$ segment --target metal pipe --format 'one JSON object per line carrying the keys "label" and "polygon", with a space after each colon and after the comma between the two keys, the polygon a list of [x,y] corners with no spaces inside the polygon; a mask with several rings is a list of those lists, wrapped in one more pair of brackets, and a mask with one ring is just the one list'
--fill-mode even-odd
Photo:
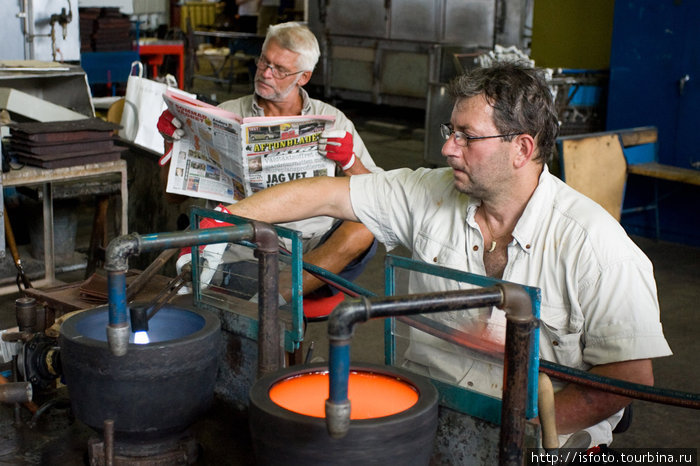
{"label": "metal pipe", "polygon": [[461,310],[492,305],[504,310],[507,318],[504,375],[505,380],[503,394],[499,457],[501,465],[522,464],[526,404],[527,398],[527,375],[532,332],[536,325],[530,297],[523,287],[513,284],[498,284],[493,287],[393,297],[352,300],[341,304],[331,314],[328,321],[329,351],[329,397],[326,401],[326,425],[331,438],[341,438],[347,433],[350,423],[350,402],[347,395],[350,363],[350,353],[349,348],[355,324],[369,319]]}
{"label": "metal pipe", "polygon": [[506,328],[504,370],[504,386],[501,414],[501,427],[499,441],[499,464],[519,466],[523,464],[523,447],[525,428],[527,400],[527,384],[532,332],[536,328],[537,322],[533,314],[531,300],[524,288],[508,283],[504,297],[502,308],[506,313]]}
{"label": "metal pipe", "polygon": [[22,0],[22,10],[16,15],[20,18],[22,18],[23,26],[23,33],[25,37],[24,50],[25,59],[32,60],[35,58],[35,49],[33,40],[34,34],[34,29],[33,22],[34,24],[33,11],[31,1],[27,0]]}
{"label": "metal pipe", "polygon": [[329,352],[329,398],[326,402],[326,421],[329,434],[334,438],[342,438],[349,430],[350,403],[347,394],[347,384],[349,376],[350,358],[349,347],[355,324],[376,318],[450,311],[492,305],[500,306],[503,302],[504,286],[498,285],[488,288],[431,293],[404,296],[351,300],[343,303],[332,312],[328,320]]}
{"label": "metal pipe", "polygon": [[126,273],[128,269],[128,259],[131,255],[158,250],[241,241],[245,240],[255,242],[260,260],[260,271],[262,291],[259,302],[259,343],[261,351],[259,356],[265,371],[272,371],[279,368],[279,352],[274,350],[272,344],[276,349],[280,340],[280,331],[277,325],[277,272],[279,268],[277,253],[277,234],[271,225],[260,222],[252,222],[246,225],[179,232],[172,232],[143,235],[133,233],[116,238],[110,242],[106,250],[105,268],[108,272],[109,323],[107,327],[107,339],[112,354],[119,356],[126,355],[130,331],[127,314],[126,283]]}
{"label": "metal pipe", "polygon": [[[12,378],[13,382],[11,382],[6,378],[0,374],[0,386],[14,382],[18,382],[17,375],[17,370],[16,363],[17,355],[14,354],[12,363],[13,369],[13,376]],[[23,406],[32,413],[36,413],[39,408],[33,401],[28,401],[24,403],[23,402]],[[20,407],[19,404],[15,404],[16,415],[19,416],[19,411]],[[17,420],[17,417],[15,421],[21,424],[21,419]]]}
{"label": "metal pipe", "polygon": [[18,324],[18,328],[20,332],[25,332],[32,333],[37,331],[36,298],[23,296],[15,300],[15,306],[16,320]]}
{"label": "metal pipe", "polygon": [[258,378],[281,369],[282,352],[277,350],[281,345],[281,331],[278,323],[279,293],[278,279],[279,275],[279,251],[278,236],[272,225],[259,222],[253,222],[254,231],[253,235],[258,246],[254,252],[259,261],[258,276],[259,291],[258,308],[259,313],[258,348]]}
{"label": "metal pipe", "polygon": [[32,400],[32,387],[30,382],[14,382],[0,385],[0,402],[5,403],[26,403]]}

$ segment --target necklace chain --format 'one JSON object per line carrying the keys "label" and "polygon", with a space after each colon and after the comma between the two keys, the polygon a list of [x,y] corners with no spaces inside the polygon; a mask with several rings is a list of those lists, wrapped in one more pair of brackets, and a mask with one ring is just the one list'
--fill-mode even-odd
{"label": "necklace chain", "polygon": [[492,252],[496,249],[497,245],[497,240],[507,236],[505,233],[504,235],[497,237],[495,236],[491,227],[483,212],[482,213],[482,214],[484,221],[491,236],[491,244],[490,249],[487,250],[488,254]]}

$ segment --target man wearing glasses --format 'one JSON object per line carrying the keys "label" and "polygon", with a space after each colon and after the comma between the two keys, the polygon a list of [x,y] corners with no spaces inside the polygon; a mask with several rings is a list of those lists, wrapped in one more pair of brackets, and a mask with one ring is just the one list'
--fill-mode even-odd
{"label": "man wearing glasses", "polygon": [[[618,222],[602,208],[549,173],[546,163],[552,154],[559,126],[551,94],[540,71],[512,63],[477,69],[456,79],[451,87],[455,102],[449,123],[439,126],[445,142],[441,151],[450,167],[433,169],[401,169],[346,178],[317,178],[297,181],[265,190],[231,207],[235,214],[270,222],[287,221],[321,214],[364,223],[389,250],[400,244],[412,250],[413,259],[541,288],[540,358],[567,366],[642,384],[653,384],[651,358],[672,354],[662,332],[652,264],[626,234]],[[574,432],[581,432],[578,448],[611,443],[613,430],[630,399],[572,384],[556,387],[555,406],[560,445]],[[462,349],[413,329],[405,357],[407,368],[487,393],[490,385],[499,385],[503,377]],[[418,273],[410,278],[411,293],[454,289],[462,284]],[[437,320],[462,330],[479,324],[472,321],[483,314],[453,312],[433,315]],[[484,332],[493,341],[502,341],[498,310],[487,310]],[[280,197],[291,201],[282,208],[273,200]]]}
{"label": "man wearing glasses", "polygon": [[[351,121],[338,109],[321,101],[309,97],[303,87],[310,79],[320,55],[319,45],[313,33],[305,26],[295,22],[269,26],[260,56],[256,61],[257,70],[254,81],[255,94],[224,102],[218,106],[243,117],[313,115],[331,115],[335,117],[335,129],[324,132],[319,142],[319,151],[328,158],[335,161],[338,168],[348,175],[381,171],[375,164]],[[350,281],[357,277],[376,250],[376,242],[370,232],[360,222],[341,222],[326,216],[283,225],[292,229],[301,231],[304,243],[304,261],[338,274]],[[166,140],[183,136],[178,120],[173,121],[170,112],[165,111],[159,120],[158,127]],[[305,295],[315,290],[317,298],[336,293],[310,274],[304,273],[303,288]],[[289,300],[286,290],[282,297]],[[242,257],[245,249],[239,247]]]}

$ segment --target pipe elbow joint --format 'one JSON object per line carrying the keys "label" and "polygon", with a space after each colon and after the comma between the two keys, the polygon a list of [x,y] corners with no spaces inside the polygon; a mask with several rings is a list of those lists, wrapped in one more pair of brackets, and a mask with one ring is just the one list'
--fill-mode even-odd
{"label": "pipe elbow joint", "polygon": [[278,236],[274,228],[274,226],[268,223],[257,221],[250,221],[253,228],[254,236],[254,240],[257,245],[256,251],[259,251],[265,253],[274,253],[278,252],[279,245],[278,244]]}
{"label": "pipe elbow joint", "polygon": [[502,290],[502,304],[498,307],[505,311],[507,319],[517,322],[526,323],[535,320],[532,307],[532,302],[528,293],[522,286],[510,283],[501,283],[496,285]]}
{"label": "pipe elbow joint", "polygon": [[126,272],[128,269],[128,259],[131,255],[138,254],[141,248],[141,237],[136,233],[131,233],[113,239],[109,244],[105,252],[105,262],[104,269],[110,272]]}
{"label": "pipe elbow joint", "polygon": [[350,300],[341,304],[333,310],[328,319],[327,333],[330,341],[341,341],[348,340],[352,337],[354,330],[354,325],[359,322],[369,321],[371,305],[368,299],[364,296],[360,299]]}

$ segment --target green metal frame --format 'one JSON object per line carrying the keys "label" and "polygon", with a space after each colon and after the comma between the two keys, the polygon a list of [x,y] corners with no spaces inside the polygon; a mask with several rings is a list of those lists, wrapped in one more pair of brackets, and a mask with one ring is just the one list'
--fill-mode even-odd
{"label": "green metal frame", "polygon": [[[456,411],[489,421],[495,424],[500,424],[502,400],[473,390],[437,380],[431,379],[440,394],[440,404]],[[478,286],[485,287],[508,282],[501,280],[413,260],[408,258],[387,254],[385,261],[385,294],[393,297],[396,293],[395,285],[397,269],[401,269],[428,274]],[[537,416],[537,386],[539,366],[539,328],[535,328],[530,351],[530,357],[528,373],[528,393],[526,417],[533,418]],[[385,320],[385,364],[390,365],[396,365],[395,318],[390,318]],[[524,288],[530,297],[535,318],[539,319],[540,315],[541,289],[517,284]]]}
{"label": "green metal frame", "polygon": [[[278,226],[274,227],[279,237],[289,239],[292,245],[290,256],[284,256],[280,254],[280,261],[288,262],[291,268],[292,284],[291,315],[292,326],[290,330],[285,330],[285,348],[286,352],[292,352],[299,348],[303,339],[303,299],[302,266],[302,247],[301,232]],[[190,212],[190,225],[198,225],[202,218],[210,218],[236,225],[248,224],[251,220],[229,214],[194,206]],[[199,279],[200,273],[199,248],[192,248],[192,276],[194,304],[199,307],[207,307],[203,301]],[[239,314],[237,318],[242,319],[240,327],[248,338],[257,341],[258,325],[257,320],[251,319],[246,316]],[[255,248],[255,244],[248,242],[239,242],[243,246]]]}

